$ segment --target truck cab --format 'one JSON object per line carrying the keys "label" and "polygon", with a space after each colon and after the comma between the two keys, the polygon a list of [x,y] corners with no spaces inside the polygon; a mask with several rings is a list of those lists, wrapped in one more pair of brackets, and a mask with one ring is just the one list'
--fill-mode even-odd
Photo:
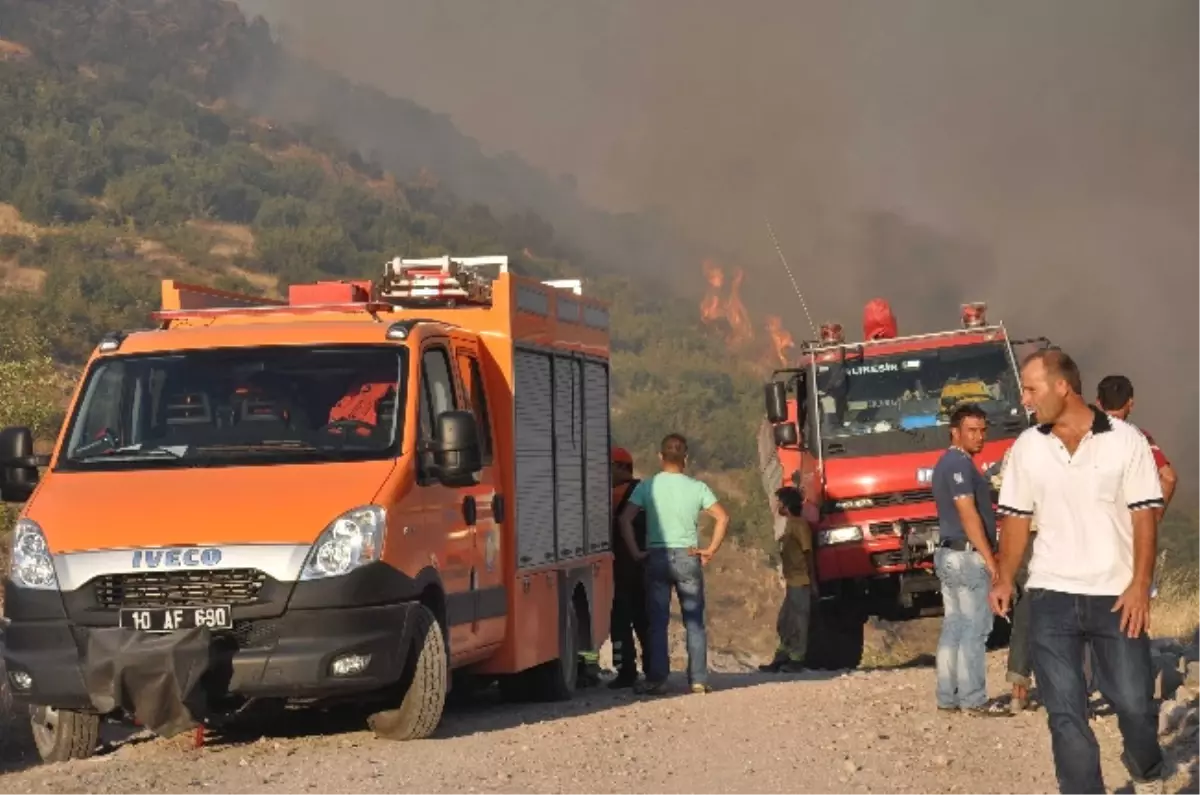
{"label": "truck cab", "polygon": [[797,485],[805,495],[805,515],[813,524],[819,599],[813,626],[811,666],[833,668],[856,667],[862,659],[864,621],[871,615],[894,621],[941,614],[939,583],[933,570],[933,555],[939,543],[938,520],[930,483],[933,467],[949,445],[949,415],[960,402],[976,402],[989,416],[988,440],[977,462],[985,476],[995,475],[1007,449],[1031,421],[1021,403],[1021,388],[1013,344],[1003,324],[988,325],[983,304],[964,305],[962,328],[945,332],[901,337],[867,328],[862,342],[847,343],[839,324],[823,324],[819,340],[802,344],[799,366],[776,371],[765,389],[766,419],[760,431],[760,452],[769,498],[780,485]]}
{"label": "truck cab", "polygon": [[508,273],[506,257],[444,258],[387,262],[383,281],[293,285],[288,301],[274,301],[166,281],[155,329],[107,335],[89,360],[49,460],[34,458],[28,429],[0,431],[0,496],[23,506],[13,534],[12,568],[5,582],[6,642],[3,652],[13,696],[31,707],[34,735],[43,760],[89,756],[102,716],[130,717],[164,736],[225,719],[253,704],[352,702],[370,704],[369,723],[382,738],[428,737],[439,724],[452,675],[500,681],[506,691],[568,699],[575,687],[579,651],[597,648],[607,634],[611,590],[607,309],[575,286],[549,285]]}

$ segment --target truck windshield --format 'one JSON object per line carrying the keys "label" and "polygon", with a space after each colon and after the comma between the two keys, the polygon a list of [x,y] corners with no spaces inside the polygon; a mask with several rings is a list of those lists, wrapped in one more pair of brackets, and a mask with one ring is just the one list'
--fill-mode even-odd
{"label": "truck windshield", "polygon": [[348,346],[305,348],[275,346],[186,351],[167,354],[116,356],[98,360],[89,371],[83,395],[69,422],[66,451],[59,464],[63,469],[146,468],[266,464],[284,462],[378,459],[394,455],[401,441],[407,350],[390,346]]}
{"label": "truck windshield", "polygon": [[1026,427],[1024,411],[1020,404],[1018,384],[1007,349],[1002,343],[980,343],[878,356],[848,358],[844,361],[817,365],[816,394],[823,443],[827,454],[885,452],[890,448],[913,450],[931,449],[948,443],[949,414],[960,401],[976,402],[989,416],[989,439],[1013,436]]}

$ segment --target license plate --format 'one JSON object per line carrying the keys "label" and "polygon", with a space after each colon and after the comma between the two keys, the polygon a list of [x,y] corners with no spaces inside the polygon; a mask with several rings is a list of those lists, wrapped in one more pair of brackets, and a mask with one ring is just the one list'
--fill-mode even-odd
{"label": "license plate", "polygon": [[231,609],[229,605],[216,606],[165,608],[125,608],[120,611],[120,623],[122,627],[148,632],[169,632],[204,627],[212,629],[228,629],[232,628]]}

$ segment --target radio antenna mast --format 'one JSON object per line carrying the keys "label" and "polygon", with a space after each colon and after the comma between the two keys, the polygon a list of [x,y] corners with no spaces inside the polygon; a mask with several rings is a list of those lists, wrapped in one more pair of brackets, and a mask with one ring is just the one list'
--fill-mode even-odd
{"label": "radio antenna mast", "polygon": [[778,255],[783,266],[801,303],[804,312],[808,321],[814,339],[818,338],[818,332],[809,312],[806,302],[782,251],[774,232],[768,217],[766,221],[767,228]]}

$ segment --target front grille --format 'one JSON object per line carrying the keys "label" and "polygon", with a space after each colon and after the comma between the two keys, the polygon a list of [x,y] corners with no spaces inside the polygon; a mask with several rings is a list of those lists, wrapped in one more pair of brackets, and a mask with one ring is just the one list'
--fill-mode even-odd
{"label": "front grille", "polygon": [[107,575],[95,579],[95,593],[97,605],[106,608],[135,607],[176,607],[215,604],[237,606],[251,605],[257,602],[259,593],[266,581],[266,575],[257,569],[229,569],[224,570],[170,571]]}
{"label": "front grille", "polygon": [[[937,529],[938,521],[935,517],[916,520],[901,520],[907,527],[910,534],[924,535]],[[877,522],[867,525],[872,536],[897,536],[895,524],[891,522]]]}
{"label": "front grille", "polygon": [[873,567],[878,568],[890,566],[902,565],[906,563],[904,550],[892,550],[884,552],[873,553],[869,556]]}
{"label": "front grille", "polygon": [[247,649],[268,648],[274,646],[278,638],[278,621],[268,619],[266,620],[247,620],[235,621],[233,626],[232,635],[239,649]]}
{"label": "front grille", "polygon": [[825,513],[831,513],[839,511],[838,502],[850,502],[861,499],[871,499],[870,505],[862,506],[873,508],[915,504],[933,501],[932,489],[917,489],[913,490],[881,493],[859,497],[847,497],[841,500],[835,499],[830,499],[825,502]]}

